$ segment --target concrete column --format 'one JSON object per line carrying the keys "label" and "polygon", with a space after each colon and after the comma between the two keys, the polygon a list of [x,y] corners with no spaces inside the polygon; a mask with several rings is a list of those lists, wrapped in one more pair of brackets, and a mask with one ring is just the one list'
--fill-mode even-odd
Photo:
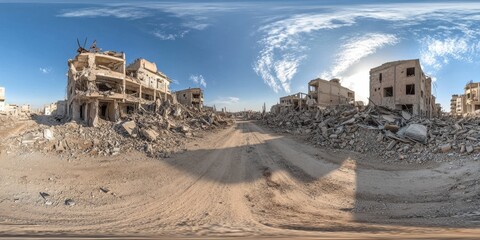
{"label": "concrete column", "polygon": [[88,119],[88,125],[91,126],[95,127],[98,126],[98,109],[99,103],[97,99],[94,100],[94,101],[88,104],[90,109]]}
{"label": "concrete column", "polygon": [[119,112],[119,106],[117,100],[114,100],[113,103],[114,119],[112,119],[116,122],[119,118],[120,113]]}

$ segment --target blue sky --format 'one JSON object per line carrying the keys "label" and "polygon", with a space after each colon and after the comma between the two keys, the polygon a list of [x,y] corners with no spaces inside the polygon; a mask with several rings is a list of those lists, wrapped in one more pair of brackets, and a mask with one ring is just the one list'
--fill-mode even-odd
{"label": "blue sky", "polygon": [[450,95],[463,92],[463,87],[469,80],[480,81],[480,3],[476,2],[396,1],[385,3],[378,1],[274,1],[212,2],[106,1],[101,3],[49,2],[12,3],[3,1],[0,5],[0,70],[0,86],[6,87],[7,103],[28,104],[38,107],[65,97],[67,59],[75,57],[77,45],[76,40],[88,38],[88,45],[95,39],[102,50],[125,51],[128,63],[140,57],[156,62],[159,69],[173,79],[172,90],[194,87],[203,87],[206,104],[233,110],[253,109],[259,111],[265,101],[269,108],[281,96],[307,90],[307,81],[319,77],[329,79],[336,77],[341,79],[342,84],[355,90],[358,100],[367,101],[369,86],[369,69],[390,61],[419,58],[424,71],[434,79],[433,91],[443,108],[449,110]]}

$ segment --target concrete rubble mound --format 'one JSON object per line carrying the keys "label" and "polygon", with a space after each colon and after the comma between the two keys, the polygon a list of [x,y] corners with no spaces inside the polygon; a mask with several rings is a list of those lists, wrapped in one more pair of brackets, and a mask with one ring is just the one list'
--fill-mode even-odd
{"label": "concrete rubble mound", "polygon": [[7,144],[8,148],[23,148],[26,153],[35,149],[44,152],[57,152],[69,158],[74,158],[85,154],[94,156],[103,155],[117,155],[123,152],[138,150],[144,152],[153,157],[169,157],[171,153],[179,152],[184,150],[183,145],[188,138],[202,137],[205,132],[233,124],[233,118],[225,113],[216,113],[212,111],[199,110],[195,108],[189,108],[177,103],[173,105],[167,101],[159,109],[152,106],[151,110],[142,108],[123,119],[115,122],[101,120],[97,127],[89,127],[71,120],[65,123],[59,122],[53,118],[32,117],[38,123],[36,127],[25,132],[21,135],[9,138]]}
{"label": "concrete rubble mound", "polygon": [[314,109],[298,111],[287,110],[277,114],[269,113],[264,116],[261,122],[274,130],[303,136],[310,142],[317,146],[348,150],[381,156],[387,161],[395,161],[399,160],[418,163],[430,161],[442,161],[461,156],[477,159],[480,151],[480,117],[456,118],[449,116],[427,119],[414,116],[403,110],[394,110],[384,107],[372,105],[362,108],[346,105],[325,107],[324,109]]}

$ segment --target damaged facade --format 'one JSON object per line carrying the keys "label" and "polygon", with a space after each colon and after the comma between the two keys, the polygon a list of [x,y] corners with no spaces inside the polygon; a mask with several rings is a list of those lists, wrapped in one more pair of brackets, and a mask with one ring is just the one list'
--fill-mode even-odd
{"label": "damaged facade", "polygon": [[144,59],[138,59],[128,66],[126,64],[125,54],[121,52],[106,51],[101,52],[96,48],[88,50],[79,47],[77,56],[73,59],[68,60],[67,110],[67,114],[72,120],[84,122],[90,126],[96,126],[99,118],[110,121],[115,121],[126,116],[126,114],[134,111],[143,106],[145,107],[157,104],[168,99],[173,100],[169,89],[170,79],[164,74],[158,71],[155,64]]}
{"label": "damaged facade", "polygon": [[58,117],[62,117],[65,116],[66,112],[66,101],[62,100],[63,101],[59,101],[45,105],[44,108],[44,112],[43,110],[44,115],[49,115]]}
{"label": "damaged facade", "polygon": [[418,58],[411,60],[405,60],[385,63],[380,66],[370,70],[370,101],[374,104],[380,106],[388,107],[392,109],[404,110],[423,117],[433,117],[434,112],[437,112],[435,102],[435,98],[431,92],[431,86],[432,82],[431,78],[426,76],[422,70]]}
{"label": "damaged facade", "polygon": [[452,115],[475,114],[480,112],[480,100],[479,96],[480,92],[480,82],[475,83],[471,81],[465,85],[464,90],[464,94],[459,94],[461,95],[456,94],[452,95],[451,102],[451,113]]}
{"label": "damaged facade", "polygon": [[318,78],[317,79],[311,80],[308,84],[309,93],[308,94],[310,98],[314,100],[318,106],[325,106],[340,105],[349,104],[353,105],[355,101],[355,92],[345,87],[341,86],[339,79],[332,79],[329,81]]}
{"label": "damaged facade", "polygon": [[289,108],[295,110],[300,110],[304,109],[307,105],[307,94],[299,92],[299,93],[294,94],[287,96],[281,97],[279,107],[284,108]]}
{"label": "damaged facade", "polygon": [[202,89],[198,88],[188,88],[190,89],[179,90],[181,91],[176,91],[175,94],[177,101],[183,105],[189,107],[193,107],[198,109],[202,109],[204,101],[203,97],[203,93]]}

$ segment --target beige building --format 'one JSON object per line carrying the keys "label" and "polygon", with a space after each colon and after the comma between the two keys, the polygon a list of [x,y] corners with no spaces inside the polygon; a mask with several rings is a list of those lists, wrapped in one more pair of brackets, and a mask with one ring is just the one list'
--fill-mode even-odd
{"label": "beige building", "polygon": [[457,98],[460,96],[457,94],[453,94],[450,103],[450,113],[451,115],[455,115],[456,114],[457,102]]}
{"label": "beige building", "polygon": [[158,71],[155,64],[144,59],[137,59],[131,65],[126,66],[125,54],[121,52],[115,52],[111,51],[99,52],[97,48],[88,50],[79,47],[77,56],[73,59],[68,60],[68,65],[69,69],[68,74],[67,97],[67,115],[76,121],[80,121],[84,122],[90,126],[94,126],[98,123],[98,118],[111,121],[115,121],[143,105],[145,107],[151,106],[159,100],[163,101],[167,99],[172,99],[169,88],[170,80],[166,75]]}
{"label": "beige building", "polygon": [[308,84],[309,91],[308,94],[311,99],[319,106],[339,105],[346,104],[354,104],[355,100],[355,92],[345,87],[341,86],[339,79],[333,79],[329,81],[318,78],[317,79],[311,80]]}
{"label": "beige building", "polygon": [[299,92],[299,93],[294,94],[286,96],[280,98],[279,108],[286,109],[301,110],[307,107],[307,94]]}
{"label": "beige building", "polygon": [[66,101],[62,100],[64,101],[59,101],[45,105],[44,107],[43,114],[46,115],[50,115],[60,117],[65,116],[66,112]]}
{"label": "beige building", "polygon": [[478,110],[480,110],[480,102],[479,98],[480,90],[480,82],[474,83],[475,82],[470,82],[464,87],[465,93],[465,101],[466,107],[465,105],[464,113],[473,113]]}
{"label": "beige building", "polygon": [[5,112],[6,108],[5,99],[5,89],[4,87],[0,87],[0,112]]}
{"label": "beige building", "polygon": [[427,117],[432,117],[433,110],[435,106],[435,100],[431,93],[431,86],[432,82],[430,77],[426,77],[417,58],[412,60],[406,60],[389,62],[370,70],[370,100],[373,104],[386,107],[408,111],[416,115]]}
{"label": "beige building", "polygon": [[177,101],[181,104],[185,106],[192,107],[194,107],[198,109],[202,109],[204,101],[203,97],[203,93],[202,89],[198,88],[188,88],[190,89],[179,90],[181,91],[176,91],[175,94]]}

